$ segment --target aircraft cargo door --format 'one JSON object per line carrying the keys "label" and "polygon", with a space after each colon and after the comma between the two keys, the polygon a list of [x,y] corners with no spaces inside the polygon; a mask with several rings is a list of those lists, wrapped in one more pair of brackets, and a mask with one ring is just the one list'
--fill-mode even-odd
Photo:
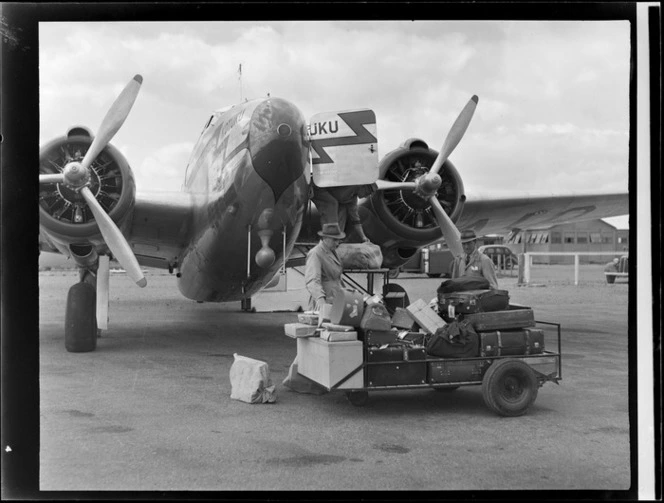
{"label": "aircraft cargo door", "polygon": [[320,187],[328,187],[348,185],[362,185],[374,183],[378,177],[378,151],[375,113],[371,110],[363,109],[353,111],[320,113],[311,118],[309,127],[314,184]]}

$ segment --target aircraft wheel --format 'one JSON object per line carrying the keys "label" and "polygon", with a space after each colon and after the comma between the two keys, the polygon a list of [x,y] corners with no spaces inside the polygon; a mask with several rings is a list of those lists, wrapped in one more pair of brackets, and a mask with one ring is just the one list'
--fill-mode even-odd
{"label": "aircraft wheel", "polygon": [[612,275],[606,275],[606,280],[608,284],[614,284],[615,282],[616,276]]}
{"label": "aircraft wheel", "polygon": [[74,285],[70,288],[67,299],[67,304],[65,318],[65,346],[67,351],[72,352],[87,352],[96,350],[98,330],[97,332],[96,309],[96,288],[87,282],[82,282]]}
{"label": "aircraft wheel", "polygon": [[351,404],[357,407],[365,406],[368,402],[368,392],[364,391],[353,391],[345,393],[347,398]]}
{"label": "aircraft wheel", "polygon": [[512,417],[523,415],[536,399],[539,386],[537,378],[532,368],[523,361],[507,359],[499,361],[490,365],[482,381],[482,395],[487,406],[499,415]]}

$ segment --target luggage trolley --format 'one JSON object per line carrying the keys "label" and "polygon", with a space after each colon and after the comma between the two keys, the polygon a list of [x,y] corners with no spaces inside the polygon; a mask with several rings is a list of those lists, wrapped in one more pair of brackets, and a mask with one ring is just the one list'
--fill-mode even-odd
{"label": "luggage trolley", "polygon": [[[324,386],[330,391],[343,391],[352,405],[361,406],[367,404],[369,392],[378,391],[431,388],[441,391],[452,391],[462,386],[481,385],[483,398],[489,409],[502,416],[519,416],[525,414],[537,397],[538,390],[546,381],[558,384],[562,377],[561,344],[561,325],[557,323],[535,321],[536,325],[545,325],[557,328],[557,351],[549,351],[545,349],[542,353],[499,356],[487,356],[460,358],[442,358],[426,356],[424,360],[367,361],[368,348],[363,348],[363,360],[361,364],[330,387]],[[380,376],[381,371],[389,372],[404,365],[409,366],[418,366],[417,372],[426,376],[421,384],[374,384],[372,377]],[[362,371],[364,386],[347,388],[342,385]]]}

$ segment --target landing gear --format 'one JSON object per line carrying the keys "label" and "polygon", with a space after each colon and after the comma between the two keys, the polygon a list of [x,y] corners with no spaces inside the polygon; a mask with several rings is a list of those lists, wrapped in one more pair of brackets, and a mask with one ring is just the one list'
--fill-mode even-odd
{"label": "landing gear", "polygon": [[65,318],[65,346],[67,351],[72,352],[88,352],[96,350],[98,332],[97,328],[96,311],[96,288],[89,281],[83,281],[72,286],[69,291],[67,299],[67,304]]}

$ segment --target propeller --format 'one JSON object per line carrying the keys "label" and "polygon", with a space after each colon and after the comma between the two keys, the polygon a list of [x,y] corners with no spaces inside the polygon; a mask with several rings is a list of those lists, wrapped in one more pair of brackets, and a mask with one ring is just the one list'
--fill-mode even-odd
{"label": "propeller", "polygon": [[478,101],[478,97],[473,95],[454,122],[434,163],[428,172],[412,182],[394,182],[382,180],[376,180],[377,190],[390,190],[394,189],[401,190],[412,190],[421,197],[429,202],[448,246],[455,256],[463,254],[463,250],[460,240],[460,233],[443,208],[435,193],[441,187],[442,179],[438,173],[445,162],[462,139],[474,114]]}
{"label": "propeller", "polygon": [[137,260],[124,236],[112,219],[104,210],[88,187],[90,178],[90,167],[97,156],[101,153],[123,124],[129,113],[139,92],[142,81],[142,75],[135,75],[112,104],[101,124],[97,134],[81,162],[72,162],[66,165],[62,173],[56,174],[40,175],[40,183],[64,183],[70,188],[79,192],[87,203],[94,216],[104,240],[116,259],[126,271],[129,277],[142,288],[147,284]]}

